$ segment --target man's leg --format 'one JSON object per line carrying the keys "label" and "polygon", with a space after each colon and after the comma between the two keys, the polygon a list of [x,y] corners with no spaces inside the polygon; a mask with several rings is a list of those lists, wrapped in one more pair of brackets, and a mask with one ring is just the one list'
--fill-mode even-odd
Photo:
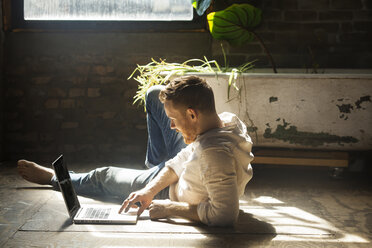
{"label": "man's leg", "polygon": [[[92,196],[102,196],[117,197],[122,200],[128,197],[131,192],[141,189],[153,179],[161,169],[160,166],[145,170],[140,170],[112,167],[103,167],[93,170],[88,173],[70,173],[72,183],[77,194],[82,194]],[[57,190],[59,190],[58,182],[52,169],[38,165],[36,163],[24,160],[20,160],[18,163],[18,170],[20,175],[25,179],[31,182],[41,184],[50,184]],[[156,198],[161,199],[168,198],[168,188],[166,188],[157,195]]]}
{"label": "man's leg", "polygon": [[[91,171],[88,173],[75,173],[71,172],[70,175],[73,185],[78,195],[79,194],[94,196],[106,196],[117,197],[123,200],[128,197],[130,193],[142,189],[156,176],[161,169],[160,167],[155,167],[145,170],[140,170],[115,167],[102,167]],[[54,176],[51,180],[54,187],[58,186],[56,178]],[[167,194],[165,198],[169,198]]]}
{"label": "man's leg", "polygon": [[170,159],[177,155],[177,153],[187,146],[186,145],[181,134],[170,128],[170,121],[165,112],[163,105],[160,101],[158,97],[160,92],[165,86],[156,85],[152,87],[147,91],[146,98],[147,123],[148,131],[148,141],[146,158],[145,165],[150,168],[156,166],[163,167],[165,162]]}

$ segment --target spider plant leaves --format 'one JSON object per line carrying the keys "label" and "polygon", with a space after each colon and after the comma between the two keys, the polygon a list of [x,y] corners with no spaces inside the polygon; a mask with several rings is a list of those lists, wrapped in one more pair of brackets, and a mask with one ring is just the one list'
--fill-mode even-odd
{"label": "spider plant leaves", "polygon": [[190,0],[192,1],[192,5],[196,11],[199,16],[202,16],[206,10],[207,10],[211,3],[211,0]]}
{"label": "spider plant leaves", "polygon": [[262,14],[261,10],[249,4],[234,4],[229,7],[221,11],[209,13],[207,17],[210,32],[213,37],[218,40],[224,40],[228,41],[232,45],[242,45],[253,40],[255,37],[253,30],[256,27],[261,23],[262,18]]}
{"label": "spider plant leaves", "polygon": [[145,97],[146,93],[151,86],[156,85],[162,85],[166,84],[169,79],[174,76],[181,76],[187,73],[216,73],[221,72],[221,69],[217,62],[214,60],[209,61],[205,56],[204,60],[200,59],[191,59],[186,61],[182,63],[168,63],[163,60],[157,61],[153,59],[151,60],[153,61],[145,65],[137,65],[136,69],[133,72],[128,78],[128,80],[132,78],[138,82],[138,89],[134,98],[133,104],[138,103],[141,105],[145,106]]}

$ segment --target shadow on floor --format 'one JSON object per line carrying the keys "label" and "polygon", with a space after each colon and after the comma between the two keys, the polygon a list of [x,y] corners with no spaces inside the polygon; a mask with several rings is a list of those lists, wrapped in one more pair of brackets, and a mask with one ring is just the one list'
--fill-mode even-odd
{"label": "shadow on floor", "polygon": [[172,219],[156,220],[156,221],[165,223],[169,223],[175,225],[185,225],[192,226],[202,234],[208,238],[205,240],[203,245],[211,246],[216,245],[216,247],[227,247],[232,244],[247,247],[252,246],[257,244],[264,245],[270,243],[272,239],[276,237],[276,231],[273,225],[267,222],[259,220],[253,215],[240,210],[239,214],[238,223],[233,227],[209,227],[202,224],[185,221],[179,221]]}

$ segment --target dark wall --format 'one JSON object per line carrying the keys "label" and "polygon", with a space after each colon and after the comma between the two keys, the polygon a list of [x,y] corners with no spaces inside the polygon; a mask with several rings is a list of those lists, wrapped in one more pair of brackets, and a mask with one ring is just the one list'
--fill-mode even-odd
{"label": "dark wall", "polygon": [[7,59],[5,66],[5,102],[5,133],[7,158],[12,160],[24,157],[32,159],[49,161],[60,153],[65,153],[71,160],[118,161],[144,158],[147,139],[145,115],[142,107],[137,107],[132,104],[137,87],[135,80],[127,81],[127,77],[131,74],[137,64],[146,64],[153,58],[165,57],[169,61],[181,61],[210,54],[210,36],[206,33],[133,34],[123,33],[24,33],[7,33],[5,44],[5,55]]}
{"label": "dark wall", "polygon": [[[148,64],[152,58],[162,58],[170,62],[181,62],[191,58],[203,58],[216,59],[223,64],[220,42],[212,39],[209,33],[184,32],[180,33],[66,32],[6,32],[5,43],[1,48],[5,55],[3,89],[3,132],[6,144],[2,143],[5,159],[12,160],[23,158],[49,162],[60,153],[66,154],[70,161],[143,161],[146,148],[146,126],[145,115],[142,109],[132,105],[132,99],[137,88],[135,80],[126,80],[137,64]],[[253,2],[263,10],[264,21],[257,31],[265,42],[279,68],[307,68],[311,70],[322,68],[372,68],[372,34],[371,1],[363,0],[264,0]],[[259,42],[253,42],[243,47],[237,48],[225,45],[231,65],[237,65],[255,59],[259,59],[255,67],[271,67]]]}
{"label": "dark wall", "polygon": [[[279,68],[305,68],[310,70],[318,68],[372,68],[372,1],[366,0],[266,0],[239,1],[229,0],[227,5],[236,2],[245,2],[252,3],[263,11],[263,21],[260,27],[256,30],[272,54],[274,60]],[[271,67],[263,50],[258,42],[253,42],[242,47],[236,48],[228,47],[229,54],[233,65],[257,59],[256,67]],[[219,42],[214,42],[213,55],[221,61],[221,51]]]}
{"label": "dark wall", "polygon": [[3,133],[4,135],[3,128],[3,111],[4,113],[3,105],[3,101],[4,99],[3,94],[3,51],[4,47],[3,44],[4,36],[3,29],[2,6],[0,3],[0,162],[4,160],[3,147],[4,149],[4,140]]}

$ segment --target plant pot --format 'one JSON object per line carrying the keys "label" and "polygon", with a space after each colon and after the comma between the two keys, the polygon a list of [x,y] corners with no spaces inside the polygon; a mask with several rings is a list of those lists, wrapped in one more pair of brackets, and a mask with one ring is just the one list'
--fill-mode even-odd
{"label": "plant pot", "polygon": [[236,113],[246,124],[255,146],[268,147],[307,149],[354,150],[368,150],[372,148],[372,71],[362,71],[356,74],[353,70],[352,73],[334,72],[321,74],[283,73],[276,74],[268,73],[249,73],[240,75],[236,80],[240,93],[231,86],[229,99],[227,98],[229,74],[196,74],[206,79],[214,90],[217,112],[222,112],[226,111]]}

